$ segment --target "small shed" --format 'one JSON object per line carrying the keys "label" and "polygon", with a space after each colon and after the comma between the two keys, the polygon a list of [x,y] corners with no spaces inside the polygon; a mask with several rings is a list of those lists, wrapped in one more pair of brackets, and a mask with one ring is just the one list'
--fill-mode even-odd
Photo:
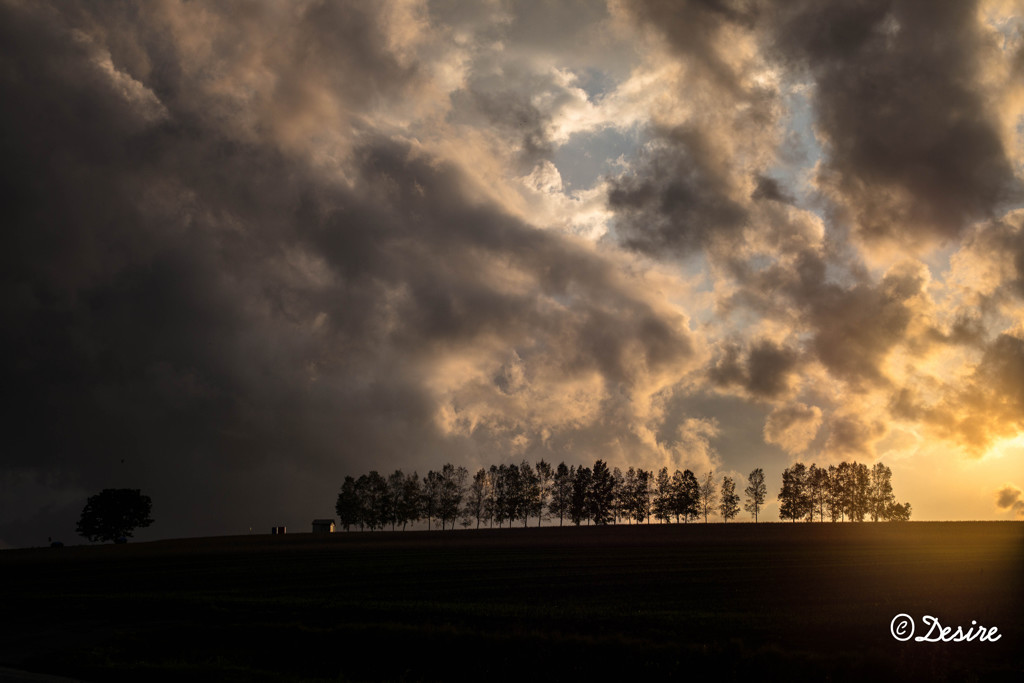
{"label": "small shed", "polygon": [[312,523],[312,533],[333,533],[335,529],[335,519],[315,519]]}

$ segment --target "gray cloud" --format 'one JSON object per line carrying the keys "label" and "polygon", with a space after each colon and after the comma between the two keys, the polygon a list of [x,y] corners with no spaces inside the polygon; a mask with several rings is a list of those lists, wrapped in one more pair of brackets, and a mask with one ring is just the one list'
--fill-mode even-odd
{"label": "gray cloud", "polygon": [[875,452],[875,445],[887,432],[885,425],[878,421],[866,420],[854,415],[832,415],[825,423],[827,437],[823,450],[827,457],[838,459],[865,457],[872,457]]}
{"label": "gray cloud", "polygon": [[766,200],[790,204],[794,204],[794,199],[791,194],[785,190],[778,180],[767,176],[759,176],[757,179],[757,185],[754,191],[751,195],[751,199],[758,200]]}
{"label": "gray cloud", "polygon": [[[114,16],[3,6],[0,80],[3,192],[8,212],[2,241],[3,369],[6,392],[18,401],[3,417],[7,440],[4,487],[41,477],[48,482],[31,508],[4,517],[0,537],[19,545],[69,531],[85,496],[107,485],[139,486],[154,499],[155,532],[162,536],[237,531],[328,512],[342,475],[371,469],[438,467],[443,460],[502,459],[519,436],[543,450],[578,439],[607,444],[606,429],[629,430],[631,392],[648,390],[649,377],[686,368],[695,350],[686,322],[667,315],[602,256],[553,232],[542,231],[471,195],[463,172],[404,141],[367,129],[367,113],[377,100],[413,87],[418,67],[402,64],[386,48],[373,4],[338,10],[314,3],[288,31],[261,15],[237,18],[253,37],[281,29],[281,78],[265,102],[215,86],[160,29],[169,16],[155,9]],[[462,361],[493,347],[494,372],[514,349],[524,362],[523,378],[543,397],[567,383],[599,377],[609,397],[558,426],[507,412],[507,430],[484,425],[478,440],[438,421],[447,401],[458,418],[465,400],[488,425],[498,425],[494,413],[520,385],[508,380],[483,386],[447,377],[440,368],[471,372],[491,357]],[[339,89],[346,120],[362,122],[346,140],[343,183],[296,151],[306,111]],[[253,64],[243,45],[231,43],[208,57],[223,71],[243,72]],[[232,109],[227,103],[247,97],[247,107]]]}
{"label": "gray cloud", "polygon": [[733,67],[729,64],[716,43],[725,28],[732,26],[753,27],[757,18],[756,6],[750,3],[721,0],[694,0],[680,3],[662,0],[630,0],[626,5],[640,22],[655,29],[664,34],[672,48],[683,58],[696,65],[718,86],[734,94],[740,93],[743,88]]}
{"label": "gray cloud", "polygon": [[640,159],[638,169],[612,180],[608,196],[608,205],[616,214],[615,228],[618,239],[626,246],[649,254],[669,257],[711,247],[717,238],[737,239],[748,218],[746,208],[732,198],[732,181],[723,162],[706,143],[700,130],[681,128],[663,133],[655,145]]}
{"label": "gray cloud", "polygon": [[548,136],[547,127],[551,118],[551,112],[542,112],[532,101],[538,90],[546,90],[557,98],[559,89],[547,78],[524,69],[505,69],[500,74],[472,77],[466,89],[457,91],[451,95],[453,109],[450,118],[453,122],[475,124],[483,123],[494,127],[496,131],[510,138],[519,152],[520,172],[526,172],[538,161],[551,156],[554,146]]}
{"label": "gray cloud", "polygon": [[822,421],[822,412],[820,408],[800,403],[781,405],[771,413],[765,422],[764,431],[764,437],[767,442],[777,444],[792,454],[805,452],[815,438]]}
{"label": "gray cloud", "polygon": [[[960,236],[972,222],[991,216],[1022,196],[1009,151],[1000,135],[998,110],[981,74],[997,49],[979,23],[974,3],[843,2],[837,3],[711,2],[675,3],[636,0],[627,4],[639,23],[661,34],[681,61],[704,76],[699,96],[717,104],[711,112],[696,110],[688,126],[658,133],[650,151],[635,160],[634,167],[611,182],[608,199],[618,240],[623,245],[663,259],[701,251],[732,278],[722,310],[743,309],[803,328],[810,336],[809,348],[834,376],[859,389],[889,384],[881,365],[889,353],[902,343],[927,344],[926,340],[908,340],[921,281],[917,274],[891,274],[882,282],[869,275],[846,231],[868,242],[892,242],[913,252],[930,240]],[[815,175],[826,226],[825,239],[816,245],[785,210],[795,200],[767,171],[772,159],[726,158],[707,141],[721,135],[762,137],[784,156],[786,142],[770,130],[778,96],[750,85],[749,73],[729,59],[718,39],[725,34],[750,37],[766,64],[779,68],[783,82],[811,81],[809,92],[816,128],[826,147]],[[978,251],[1019,253],[1019,231],[997,228],[974,237]],[[962,343],[978,338],[969,323],[936,332],[932,341]],[[764,130],[728,119],[721,113],[747,107],[760,115]],[[960,319],[967,322],[973,314],[965,309]],[[718,374],[730,369],[726,358]]]}
{"label": "gray cloud", "polygon": [[996,117],[982,84],[981,67],[988,53],[996,48],[978,26],[976,3],[955,1],[928,3],[881,1],[876,2],[800,3],[779,4],[772,12],[771,45],[783,60],[806,69],[815,82],[814,100],[818,131],[825,137],[827,157],[818,180],[849,215],[859,234],[866,239],[890,239],[910,245],[929,237],[946,238],[960,233],[970,222],[988,216],[1022,192],[999,134]]}
{"label": "gray cloud", "polygon": [[1024,516],[1024,492],[1018,487],[1012,484],[1008,484],[996,493],[996,506],[1002,511],[1012,513],[1017,516]]}
{"label": "gray cloud", "polygon": [[790,389],[790,377],[798,367],[799,355],[797,351],[777,344],[769,340],[760,340],[753,343],[747,351],[745,360],[740,355],[744,352],[735,344],[726,345],[721,356],[709,372],[709,377],[713,384],[723,387],[739,385],[752,396],[758,398],[777,398],[786,394]]}

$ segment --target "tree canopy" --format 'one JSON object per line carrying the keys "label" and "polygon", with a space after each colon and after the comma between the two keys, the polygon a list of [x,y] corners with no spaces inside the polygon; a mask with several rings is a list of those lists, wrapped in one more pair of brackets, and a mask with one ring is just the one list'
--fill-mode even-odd
{"label": "tree canopy", "polygon": [[92,541],[115,541],[120,538],[131,537],[134,529],[151,525],[154,521],[150,516],[152,505],[150,497],[142,494],[139,489],[104,489],[99,493],[88,498],[76,528],[77,533]]}

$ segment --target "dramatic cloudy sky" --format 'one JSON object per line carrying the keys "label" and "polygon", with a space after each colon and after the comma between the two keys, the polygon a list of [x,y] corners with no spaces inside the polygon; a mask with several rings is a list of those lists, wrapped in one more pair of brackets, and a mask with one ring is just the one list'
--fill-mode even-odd
{"label": "dramatic cloudy sky", "polygon": [[0,545],[32,545],[52,536],[71,542],[84,498],[106,487],[138,487],[153,498],[156,524],[139,538],[246,532],[330,515],[344,475],[539,460],[745,474],[763,466],[773,499],[790,462],[883,461],[893,469],[897,498],[912,502],[916,519],[1013,519],[1024,515],[1024,8],[1013,1],[550,1],[47,2],[0,0],[0,192],[3,206],[0,350],[5,401],[0,479]]}

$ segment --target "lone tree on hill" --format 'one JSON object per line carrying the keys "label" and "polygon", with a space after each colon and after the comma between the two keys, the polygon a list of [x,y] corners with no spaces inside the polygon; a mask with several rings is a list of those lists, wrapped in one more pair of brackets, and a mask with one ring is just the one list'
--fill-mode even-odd
{"label": "lone tree on hill", "polygon": [[132,531],[137,528],[150,526],[154,520],[150,518],[152,503],[149,496],[142,495],[139,489],[104,489],[99,493],[88,498],[76,528],[77,533],[92,541],[114,541],[132,536]]}

